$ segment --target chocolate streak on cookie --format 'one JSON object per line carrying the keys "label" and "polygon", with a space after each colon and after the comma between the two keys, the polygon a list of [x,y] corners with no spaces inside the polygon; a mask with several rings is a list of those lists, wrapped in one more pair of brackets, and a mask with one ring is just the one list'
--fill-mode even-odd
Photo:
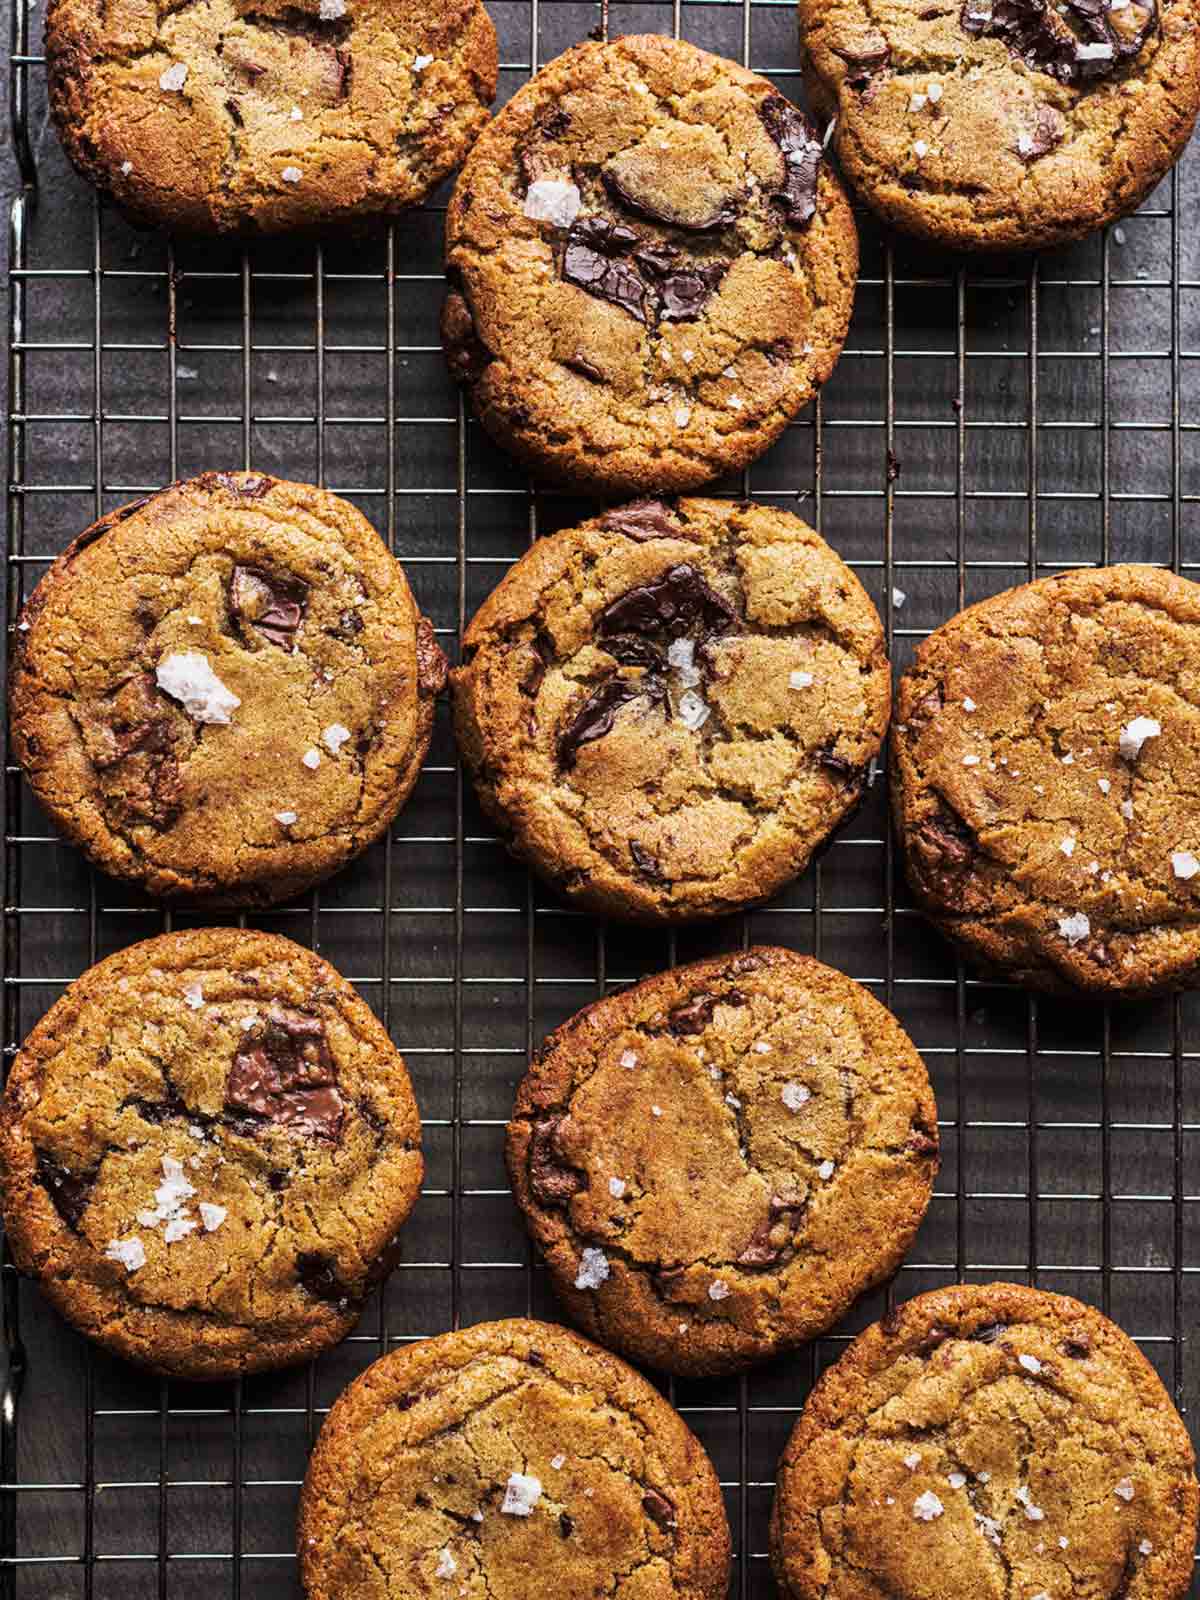
{"label": "chocolate streak on cookie", "polygon": [[344,1116],[344,1104],[336,1086],[336,1072],[320,1019],[277,1006],[236,1055],[226,1083],[226,1109],[250,1119],[250,1131],[260,1122],[272,1123],[289,1130],[333,1144],[340,1137]]}
{"label": "chocolate streak on cookie", "polygon": [[76,1173],[39,1148],[36,1152],[37,1176],[62,1220],[74,1232],[79,1232],[79,1225],[88,1205],[95,1182],[95,1175]]}
{"label": "chocolate streak on cookie", "polygon": [[1126,9],[1143,15],[1144,21],[1128,34],[1114,24],[1107,0],[1060,0],[1052,6],[1047,0],[965,0],[960,16],[961,27],[974,37],[999,37],[1028,67],[1040,70],[1066,84],[1084,83],[1111,76],[1122,64],[1138,55],[1159,22],[1157,0],[1134,0]]}
{"label": "chocolate streak on cookie", "polygon": [[808,118],[781,95],[772,94],[758,105],[758,114],[769,135],[778,146],[783,157],[785,170],[783,186],[770,197],[781,208],[792,225],[799,226],[809,221],[816,211],[819,168],[824,148]]}

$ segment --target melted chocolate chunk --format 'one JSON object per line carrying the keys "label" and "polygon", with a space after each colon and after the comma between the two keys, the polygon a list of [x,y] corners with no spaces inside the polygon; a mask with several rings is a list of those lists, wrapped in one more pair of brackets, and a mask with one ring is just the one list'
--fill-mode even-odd
{"label": "melted chocolate chunk", "polygon": [[243,638],[247,627],[252,627],[272,644],[289,651],[294,648],[295,637],[304,615],[308,596],[308,585],[294,576],[282,577],[253,567],[236,565],[233,570],[229,602],[242,627]]}
{"label": "melted chocolate chunk", "polygon": [[563,159],[561,153],[548,150],[545,146],[562,137],[571,124],[570,114],[560,108],[556,108],[533,128],[529,138],[518,150],[517,162],[523,185],[522,194],[526,193],[532,184],[544,178],[564,175],[568,165]]}
{"label": "melted chocolate chunk", "polygon": [[663,320],[674,321],[693,320],[699,316],[705,304],[719,285],[727,270],[727,263],[716,263],[693,270],[672,272],[663,277],[658,285],[659,293],[660,315]]}
{"label": "melted chocolate chunk", "polygon": [[975,37],[998,37],[1029,67],[1044,72],[1065,84],[1081,84],[1111,76],[1121,65],[1137,56],[1158,24],[1157,0],[1135,0],[1127,9],[1131,15],[1128,23],[1117,24],[1106,0],[995,0],[965,0],[959,17],[963,30]]}
{"label": "melted chocolate chunk", "polygon": [[737,1264],[746,1267],[763,1267],[776,1265],[793,1254],[789,1239],[772,1240],[772,1234],[782,1226],[789,1232],[794,1232],[802,1217],[807,1204],[807,1197],[793,1192],[773,1195],[769,1203],[767,1216],[759,1223],[746,1247],[737,1259]]}
{"label": "melted chocolate chunk", "polygon": [[1048,104],[1041,104],[1035,108],[1032,123],[1018,137],[1016,148],[1019,155],[1027,164],[1039,159],[1056,149],[1066,135],[1066,120],[1056,108]]}
{"label": "melted chocolate chunk", "polygon": [[623,633],[649,633],[661,630],[673,637],[699,629],[712,637],[725,632],[737,621],[733,607],[711,587],[692,565],[683,563],[670,568],[657,579],[630,589],[609,604],[597,619],[596,631],[602,638]]}
{"label": "melted chocolate chunk", "polygon": [[321,1021],[297,1011],[275,1007],[261,1026],[252,1031],[235,1057],[226,1085],[226,1107],[250,1120],[246,1125],[252,1131],[259,1122],[274,1124],[301,1135],[335,1143],[341,1133],[345,1107],[336,1087],[336,1073]]}
{"label": "melted chocolate chunk", "polygon": [[336,1273],[336,1261],[332,1257],[320,1252],[301,1252],[296,1259],[296,1279],[312,1297],[337,1306],[344,1306],[351,1297]]}
{"label": "melted chocolate chunk", "polygon": [[562,1207],[587,1184],[584,1174],[564,1163],[556,1148],[556,1138],[564,1117],[560,1115],[539,1120],[533,1124],[528,1159],[529,1185],[540,1206]]}
{"label": "melted chocolate chunk", "polygon": [[448,367],[455,381],[469,387],[478,382],[486,368],[495,358],[493,353],[480,337],[473,312],[464,294],[457,288],[451,288],[444,303],[441,321],[441,334]]}
{"label": "melted chocolate chunk", "polygon": [[266,475],[256,475],[240,477],[225,473],[215,473],[215,480],[224,489],[243,498],[255,499],[264,497],[276,481]]}
{"label": "melted chocolate chunk", "polygon": [[685,530],[676,519],[671,507],[661,500],[647,499],[634,502],[609,512],[601,519],[601,526],[607,531],[613,531],[639,542],[646,542],[661,537],[677,537],[686,536]]}
{"label": "melted chocolate chunk", "polygon": [[558,737],[558,763],[564,770],[573,767],[580,746],[603,737],[611,732],[618,710],[634,700],[646,696],[660,704],[665,694],[661,681],[651,677],[638,681],[614,676],[603,681],[585,700]]}
{"label": "melted chocolate chunk", "polygon": [[87,1208],[95,1182],[95,1174],[77,1174],[40,1149],[36,1153],[37,1177],[47,1192],[59,1216],[72,1231],[78,1232],[82,1217]]}
{"label": "melted chocolate chunk", "polygon": [[667,1021],[670,1031],[678,1035],[692,1035],[700,1033],[711,1022],[715,1006],[720,1003],[736,1007],[745,1003],[744,995],[735,990],[731,990],[723,995],[702,994],[668,1013]]}
{"label": "melted chocolate chunk", "polygon": [[560,1514],[559,1519],[559,1530],[561,1538],[566,1539],[570,1537],[574,1528],[574,1520],[565,1512]]}
{"label": "melted chocolate chunk", "polygon": [[1078,1337],[1069,1337],[1062,1342],[1061,1348],[1066,1355],[1073,1359],[1080,1360],[1087,1359],[1091,1353],[1091,1344],[1086,1338]]}
{"label": "melted chocolate chunk", "polygon": [[779,147],[784,160],[785,174],[782,188],[770,196],[773,202],[781,207],[790,223],[796,227],[810,220],[816,211],[819,167],[823,152],[823,146],[808,118],[781,95],[775,94],[763,99],[758,108],[758,114],[771,138]]}
{"label": "melted chocolate chunk", "polygon": [[926,1358],[931,1354],[951,1337],[951,1331],[942,1325],[935,1325],[926,1337],[918,1347],[918,1353]]}
{"label": "melted chocolate chunk", "polygon": [[111,786],[105,785],[105,803],[126,822],[147,822],[158,828],[168,827],[178,814],[181,798],[179,767],[174,751],[177,735],[173,714],[157,691],[151,674],[140,673],[125,681],[110,695],[100,717],[83,731],[87,750],[94,765],[101,774],[117,768]]}
{"label": "melted chocolate chunk", "polygon": [[842,48],[834,47],[835,53],[847,64],[846,80],[852,87],[861,91],[869,86],[875,76],[890,65],[891,51],[886,39],[881,39],[864,42],[858,49],[848,47]]}
{"label": "melted chocolate chunk", "polygon": [[686,217],[678,211],[665,210],[643,195],[635,194],[613,169],[607,167],[601,174],[603,185],[610,195],[623,209],[652,221],[689,232],[703,234],[721,230],[729,226],[737,217],[738,207],[736,200],[727,197],[710,215],[697,220]]}
{"label": "melted chocolate chunk", "polygon": [[571,227],[562,259],[562,277],[592,294],[617,305],[644,324],[650,320],[646,284],[638,271],[625,258],[641,241],[633,230],[596,216],[576,220]]}
{"label": "melted chocolate chunk", "polygon": [[817,751],[816,758],[819,765],[848,780],[861,779],[863,770],[845,758],[840,756],[831,748],[825,748]]}
{"label": "melted chocolate chunk", "polygon": [[675,1526],[675,1507],[666,1497],[654,1490],[648,1490],[642,1498],[642,1508],[654,1523],[663,1531],[668,1531]]}
{"label": "melted chocolate chunk", "polygon": [[635,840],[631,840],[629,848],[632,862],[641,875],[658,884],[667,884],[669,880],[662,871],[659,861]]}
{"label": "melted chocolate chunk", "polygon": [[997,1342],[1008,1330],[1008,1325],[1001,1323],[993,1323],[981,1327],[975,1330],[971,1337],[974,1341],[989,1344]]}
{"label": "melted chocolate chunk", "polygon": [[605,640],[604,649],[623,665],[644,667],[650,671],[666,671],[666,662],[662,653],[651,640],[639,635],[624,635]]}
{"label": "melted chocolate chunk", "polygon": [[948,810],[941,810],[921,822],[912,835],[912,846],[916,859],[924,873],[929,876],[931,890],[940,896],[951,895],[956,891],[959,879],[977,855],[977,845],[974,835],[963,819]]}

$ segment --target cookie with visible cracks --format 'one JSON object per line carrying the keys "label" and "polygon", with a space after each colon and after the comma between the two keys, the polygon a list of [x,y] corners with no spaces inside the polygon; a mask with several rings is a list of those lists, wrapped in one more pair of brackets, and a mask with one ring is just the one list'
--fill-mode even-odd
{"label": "cookie with visible cracks", "polygon": [[1037,250],[1081,237],[1137,208],[1184,151],[1200,108],[1200,13],[1194,0],[1128,0],[1120,7],[1095,0],[891,0],[798,0],[805,79],[814,107],[837,120],[833,146],[848,180],[884,221],[951,250]]}
{"label": "cookie with visible cracks", "polygon": [[935,924],[986,969],[1040,989],[1137,996],[1194,984],[1200,956],[1200,585],[1161,569],[1133,564],[1069,572],[1014,589],[969,607],[929,636],[900,684],[891,744],[893,814],[910,884]]}
{"label": "cookie with visible cracks", "polygon": [[411,793],[431,737],[435,700],[445,681],[445,660],[400,568],[360,511],[324,490],[245,472],[205,474],[115,511],[79,536],[38,584],[17,625],[10,695],[14,747],[35,793],[59,828],[101,868],[165,898],[187,898],[206,905],[265,905],[290,897],[324,878],[364,849],[384,830]]}
{"label": "cookie with visible cracks", "polygon": [[623,1600],[725,1600],[731,1546],[718,1480],[703,1449],[667,1401],[624,1362],[558,1326],[514,1318],[422,1340],[377,1360],[339,1397],[321,1430],[302,1491],[298,1532],[301,1577],[308,1600],[358,1600],[428,1594],[487,1596],[491,1600],[534,1600],[604,1594]]}
{"label": "cookie with visible cracks", "polygon": [[482,802],[514,850],[577,903],[600,914],[645,923],[719,916],[768,897],[795,875],[860,799],[889,719],[890,681],[880,617],[856,577],[815,532],[791,514],[746,502],[687,499],[633,503],[539,541],[507,574],[470,623],[453,683],[456,730]]}
{"label": "cookie with visible cracks", "polygon": [[0,1108],[0,1188],[6,1235],[17,1264],[75,1328],[114,1353],[160,1373],[191,1379],[222,1379],[308,1360],[350,1332],[370,1291],[397,1261],[401,1228],[418,1196],[422,1173],[419,1117],[404,1064],[369,1007],[333,968],[289,939],[242,929],[203,929],[149,939],[103,961],[75,981],[30,1033],[14,1061]]}
{"label": "cookie with visible cracks", "polygon": [[895,1019],[862,987],[825,965],[787,950],[762,947],[661,973],[588,1007],[547,1039],[519,1088],[505,1148],[514,1195],[565,1308],[583,1331],[638,1361],[681,1375],[704,1376],[737,1371],[802,1344],[829,1329],[861,1293],[896,1270],[929,1203],[938,1157],[937,1112],[922,1059]]}
{"label": "cookie with visible cracks", "polygon": [[771,1559],[785,1600],[858,1600],[867,1595],[916,1600],[942,1593],[979,1600],[1087,1594],[1105,1600],[1183,1600],[1191,1580],[1200,1496],[1188,1433],[1154,1370],[1130,1338],[1099,1312],[1066,1296],[1000,1283],[946,1288],[912,1299],[861,1335],[815,1386],[781,1460],[771,1521]]}
{"label": "cookie with visible cracks", "polygon": [[845,339],[857,274],[857,239],[848,201],[824,158],[820,132],[765,79],[684,42],[650,34],[578,46],[548,65],[511,99],[475,146],[458,180],[447,217],[446,250],[449,290],[443,317],[443,340],[451,370],[467,387],[484,428],[535,471],[612,496],[693,489],[760,456],[829,377]]}
{"label": "cookie with visible cracks", "polygon": [[128,0],[52,0],[45,36],[50,107],[66,152],[81,173],[117,202],[134,222],[192,234],[253,234],[363,229],[417,205],[462,159],[484,125],[497,84],[496,32],[480,0],[439,0],[433,8],[410,0],[183,0],[183,4],[141,6]]}

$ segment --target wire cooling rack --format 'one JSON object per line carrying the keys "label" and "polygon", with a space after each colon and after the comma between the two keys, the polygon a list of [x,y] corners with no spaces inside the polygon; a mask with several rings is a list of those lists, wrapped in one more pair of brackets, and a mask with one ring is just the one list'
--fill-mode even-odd
{"label": "wire cooling rack", "polygon": [[[5,1265],[2,1314],[7,1370],[0,1421],[0,1600],[296,1595],[293,1514],[308,1447],[329,1403],[356,1372],[396,1343],[498,1315],[555,1311],[506,1193],[502,1129],[529,1050],[551,1027],[598,994],[673,962],[764,940],[812,952],[862,980],[897,1013],[924,1053],[937,1090],[945,1158],[931,1212],[898,1279],[808,1352],[740,1379],[666,1386],[713,1456],[728,1498],[739,1600],[772,1595],[765,1533],[776,1459],[815,1375],[890,1300],[957,1279],[1018,1278],[1094,1301],[1135,1335],[1186,1413],[1200,1400],[1200,1007],[1195,996],[1127,1009],[1037,1000],[967,975],[913,912],[895,870],[882,777],[822,861],[764,911],[677,935],[607,929],[559,905],[508,860],[463,784],[443,710],[424,776],[389,837],[307,900],[255,920],[321,949],[377,1008],[410,1065],[425,1122],[429,1177],[398,1268],[349,1340],[306,1370],[212,1387],[158,1382],[84,1346]],[[585,504],[531,488],[464,413],[437,350],[443,196],[367,246],[277,244],[252,251],[178,246],[132,232],[70,172],[47,125],[37,0],[14,0],[14,144],[25,186],[12,208],[8,618],[64,543],[97,515],[180,475],[241,465],[326,484],[359,504],[396,550],[451,655],[465,620],[530,538],[578,518]],[[1190,158],[1124,225],[1053,255],[964,263],[887,239],[863,216],[863,275],[847,352],[822,398],[744,478],[722,487],[801,511],[851,561],[880,604],[899,668],[921,636],[969,601],[1066,565],[1131,559],[1200,568],[1200,229],[1200,159]],[[66,983],[99,956],[170,925],[161,910],[89,870],[51,831],[10,763],[5,784],[4,1037],[7,1056]],[[540,64],[591,32],[674,31],[763,72],[800,97],[792,0],[643,4],[497,0],[504,99]]]}

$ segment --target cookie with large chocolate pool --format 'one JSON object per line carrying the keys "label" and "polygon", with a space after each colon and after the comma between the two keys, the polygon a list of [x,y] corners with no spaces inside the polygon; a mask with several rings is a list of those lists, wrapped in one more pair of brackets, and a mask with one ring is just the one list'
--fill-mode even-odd
{"label": "cookie with large chocolate pool", "polygon": [[395,1264],[402,1225],[416,1200],[422,1176],[419,1118],[404,1064],[371,1010],[331,966],[285,938],[239,929],[208,929],[154,937],[105,960],[80,977],[29,1034],[14,1062],[0,1109],[0,1186],[6,1235],[19,1268],[37,1279],[48,1299],[76,1328],[117,1354],[168,1375],[221,1379],[305,1360],[339,1341],[356,1323],[367,1293]]}
{"label": "cookie with large chocolate pool", "polygon": [[1038,988],[1138,993],[1190,986],[1200,968],[1200,586],[1160,568],[1126,565],[1070,572],[1007,591],[962,612],[927,638],[901,684],[892,741],[894,816],[910,882],[925,910],[976,962]]}
{"label": "cookie with large chocolate pool", "polygon": [[138,882],[153,894],[219,905],[270,904],[310,887],[360,852],[385,829],[409,795],[430,741],[435,697],[444,684],[445,662],[402,571],[360,511],[324,490],[250,473],[208,473],[115,511],[79,536],[38,584],[18,624],[11,692],[13,742],[34,792],[61,830],[105,871]]}
{"label": "cookie with large chocolate pool", "polygon": [[1189,1434],[1155,1371],[1132,1340],[1097,1310],[1065,1296],[1005,1283],[948,1287],[912,1299],[859,1337],[812,1391],[780,1463],[771,1522],[771,1557],[783,1600],[1017,1600],[1183,1600],[1191,1582],[1200,1498]]}
{"label": "cookie with large chocolate pool", "polygon": [[559,1326],[513,1318],[422,1340],[375,1361],[338,1399],[321,1430],[302,1491],[297,1539],[302,1583],[308,1600],[385,1600],[445,1596],[447,1600],[725,1600],[730,1570],[730,1538],[718,1479],[703,1448],[665,1398],[625,1363]]}
{"label": "cookie with large chocolate pool", "polygon": [[866,0],[799,0],[802,46],[810,97],[824,115],[836,118],[835,148],[844,173],[885,221],[951,249],[1036,249],[1078,238],[1136,208],[1183,153],[1200,107],[1200,27],[1194,0],[917,0],[892,0],[882,8]]}
{"label": "cookie with large chocolate pool", "polygon": [[481,137],[459,178],[448,214],[446,244],[450,288],[442,323],[450,369],[470,390],[477,414],[491,435],[535,470],[612,495],[693,488],[750,462],[767,448],[831,373],[847,331],[857,272],[857,240],[848,202],[823,156],[822,138],[805,116],[764,79],[691,45],[655,35],[577,46],[545,68],[511,100]]}
{"label": "cookie with large chocolate pool", "polygon": [[693,1377],[735,1371],[793,1348],[827,1330],[864,1290],[894,1272],[925,1214],[938,1162],[936,1106],[921,1057],[895,1019],[862,987],[818,961],[780,948],[757,948],[662,973],[588,1007],[548,1038],[519,1088],[506,1148],[513,1191],[565,1307],[584,1331],[640,1362]]}
{"label": "cookie with large chocolate pool", "polygon": [[481,800],[515,851],[581,905],[604,915],[647,922],[718,916],[768,897],[804,868],[813,852],[858,802],[888,722],[890,681],[880,617],[854,574],[813,530],[789,513],[749,503],[693,499],[636,502],[538,542],[509,572],[481,608],[464,636],[462,665],[453,675],[456,729]]}
{"label": "cookie with large chocolate pool", "polygon": [[139,4],[136,0],[52,0],[45,25],[49,103],[66,152],[80,172],[116,201],[134,221],[192,233],[269,233],[362,226],[397,214],[422,200],[460,162],[485,123],[498,78],[496,31],[479,0],[259,0],[208,0],[202,5]]}

